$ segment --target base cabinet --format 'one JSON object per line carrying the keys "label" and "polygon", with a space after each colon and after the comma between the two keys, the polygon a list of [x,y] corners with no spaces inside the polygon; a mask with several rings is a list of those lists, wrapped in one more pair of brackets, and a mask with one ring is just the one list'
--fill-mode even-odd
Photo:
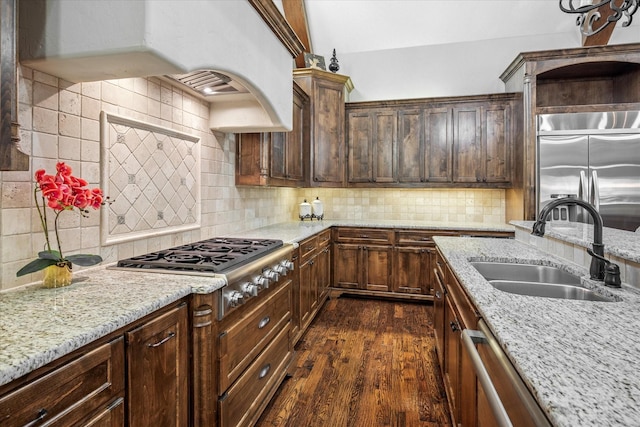
{"label": "base cabinet", "polygon": [[125,425],[123,398],[125,394],[124,340],[121,336],[92,350],[79,353],[77,357],[42,376],[0,397],[0,425],[9,427],[45,425],[49,426],[82,425],[89,423],[102,426]]}
{"label": "base cabinet", "polygon": [[189,368],[189,352],[188,311],[186,302],[133,330],[126,333],[128,366],[128,426],[183,426],[189,424],[189,390],[188,386]]}
{"label": "base cabinet", "polygon": [[[482,372],[475,363],[479,360],[498,394],[497,399],[504,408],[514,426],[533,427],[551,427],[550,423],[494,337],[489,329],[481,318],[454,274],[446,263],[441,253],[437,252],[434,273],[436,280],[436,296],[434,300],[434,332],[437,354],[448,400],[453,426],[490,427],[501,425],[489,402],[491,398],[478,377]],[[469,339],[470,334],[477,338],[473,341]]]}
{"label": "base cabinet", "polygon": [[299,260],[298,279],[298,286],[294,302],[294,324],[297,317],[298,323],[294,328],[297,332],[293,337],[294,345],[300,339],[312,321],[327,298],[331,279],[331,230],[327,229],[300,242],[297,256]]}

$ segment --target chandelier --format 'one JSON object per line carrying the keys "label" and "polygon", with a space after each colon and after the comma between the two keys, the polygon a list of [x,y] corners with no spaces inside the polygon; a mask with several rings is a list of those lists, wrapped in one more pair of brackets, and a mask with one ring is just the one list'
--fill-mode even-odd
{"label": "chandelier", "polygon": [[[615,25],[624,15],[626,20],[622,22],[623,28],[631,24],[633,15],[638,9],[640,4],[640,0],[601,0],[603,1],[593,0],[594,5],[590,0],[586,5],[584,0],[559,0],[559,5],[561,10],[566,13],[573,14],[578,14],[576,25],[580,27],[581,33],[585,36],[591,36],[598,33],[611,24]],[[594,31],[594,23],[600,24],[601,13],[597,9],[605,5],[608,4],[612,12],[601,25],[597,26]]]}

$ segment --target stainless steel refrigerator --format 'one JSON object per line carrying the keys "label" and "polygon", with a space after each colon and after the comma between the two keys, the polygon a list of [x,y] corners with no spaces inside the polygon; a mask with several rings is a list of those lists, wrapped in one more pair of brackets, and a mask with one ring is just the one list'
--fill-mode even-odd
{"label": "stainless steel refrigerator", "polygon": [[[570,196],[578,197],[593,204],[601,214],[605,226],[632,231],[636,231],[640,226],[640,111],[621,111],[617,112],[546,114],[537,116],[537,213],[553,198]],[[588,222],[588,216],[577,206],[563,206],[551,213],[551,220]]]}

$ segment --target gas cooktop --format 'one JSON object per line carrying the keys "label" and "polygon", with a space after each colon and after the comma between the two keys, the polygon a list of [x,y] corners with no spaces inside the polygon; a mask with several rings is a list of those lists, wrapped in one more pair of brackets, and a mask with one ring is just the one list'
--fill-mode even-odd
{"label": "gas cooktop", "polygon": [[117,267],[153,270],[186,271],[221,273],[236,268],[262,256],[278,248],[283,246],[283,240],[234,238],[213,238],[200,241],[121,260],[117,262]]}

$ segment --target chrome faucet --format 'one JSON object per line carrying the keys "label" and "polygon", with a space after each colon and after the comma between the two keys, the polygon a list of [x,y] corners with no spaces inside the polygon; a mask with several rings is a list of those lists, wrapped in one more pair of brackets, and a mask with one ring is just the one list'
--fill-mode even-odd
{"label": "chrome faucet", "polygon": [[[593,251],[588,250],[592,258],[590,266],[590,278],[602,281],[605,279],[605,265],[612,264],[604,258],[603,229],[603,221],[601,216],[594,206],[580,199],[569,197],[556,199],[551,201],[541,210],[538,218],[534,224],[532,234],[536,236],[542,237],[545,232],[546,219],[552,210],[561,205],[577,205],[582,207],[590,214],[593,219],[594,225],[594,232]],[[605,283],[606,285],[616,286],[613,284]],[[618,279],[618,288],[619,286],[619,277]]]}

